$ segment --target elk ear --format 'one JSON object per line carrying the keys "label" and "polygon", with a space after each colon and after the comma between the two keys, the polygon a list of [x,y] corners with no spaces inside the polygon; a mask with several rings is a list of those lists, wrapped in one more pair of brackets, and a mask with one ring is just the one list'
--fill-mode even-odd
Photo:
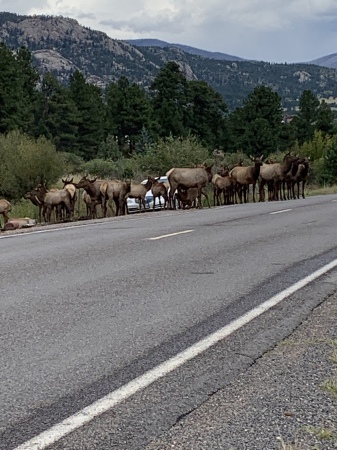
{"label": "elk ear", "polygon": [[66,183],[63,178],[62,180],[61,178],[62,183],[66,184],[64,183]]}
{"label": "elk ear", "polygon": [[73,182],[73,178],[68,182],[71,183]]}

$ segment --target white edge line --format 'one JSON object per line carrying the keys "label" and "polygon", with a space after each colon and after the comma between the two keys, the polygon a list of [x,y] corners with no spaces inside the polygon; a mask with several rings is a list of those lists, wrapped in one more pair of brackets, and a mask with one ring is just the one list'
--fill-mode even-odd
{"label": "white edge line", "polygon": [[15,448],[14,450],[42,450],[58,441],[67,435],[91,421],[96,417],[108,411],[118,404],[160,379],[208,349],[220,341],[245,325],[282,301],[311,282],[323,275],[337,266],[337,258],[331,262],[287,288],[228,324],[210,335],[189,347],[183,351],[121,387],[105,396],[30,440]]}
{"label": "white edge line", "polygon": [[168,234],[155,237],[147,238],[144,240],[157,240],[161,239],[178,235],[189,233],[193,232],[195,230],[189,229],[191,230],[186,230],[178,232],[176,232]]}
{"label": "white edge line", "polygon": [[285,210],[281,210],[269,213],[271,215],[279,214],[285,212],[291,211],[293,209],[283,209]]}

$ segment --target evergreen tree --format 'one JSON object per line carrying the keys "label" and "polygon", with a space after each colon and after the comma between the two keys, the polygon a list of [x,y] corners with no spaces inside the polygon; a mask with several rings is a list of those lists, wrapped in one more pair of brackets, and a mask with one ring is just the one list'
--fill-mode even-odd
{"label": "evergreen tree", "polygon": [[130,84],[127,78],[121,77],[117,83],[111,83],[107,88],[106,93],[107,119],[110,133],[112,132],[117,136],[120,147],[123,148],[127,142],[127,147],[126,152],[131,153],[135,148],[135,143],[141,135],[143,127],[150,128],[151,124],[151,106],[148,98],[142,88],[135,84]]}
{"label": "evergreen tree", "polygon": [[187,126],[191,132],[193,134],[200,138],[201,141],[214,148],[222,145],[223,143],[226,124],[226,119],[227,107],[220,94],[218,93],[204,81],[189,81],[187,85],[188,104],[186,118],[187,116]]}
{"label": "evergreen tree", "polygon": [[332,110],[328,104],[323,100],[320,104],[318,108],[317,114],[317,118],[315,128],[316,130],[321,131],[325,134],[327,134],[331,135],[336,134],[337,130],[336,129],[336,125],[334,119],[334,114]]}
{"label": "evergreen tree", "polygon": [[335,135],[332,139],[331,144],[324,158],[324,164],[325,174],[328,181],[329,182],[335,184],[337,183],[337,135]]}
{"label": "evergreen tree", "polygon": [[55,76],[49,73],[44,76],[41,88],[41,93],[39,97],[37,112],[37,126],[36,135],[43,135],[54,143],[58,151],[63,151],[77,153],[78,126],[79,116],[76,106],[69,94],[69,89],[61,85],[58,81]]}
{"label": "evergreen tree", "polygon": [[12,130],[21,128],[23,124],[21,108],[23,93],[18,64],[12,52],[2,43],[0,43],[0,133],[5,133]]}
{"label": "evergreen tree", "polygon": [[185,127],[186,116],[187,102],[187,82],[180,70],[179,66],[176,62],[170,61],[161,69],[151,86],[153,93],[153,109],[154,119],[158,124],[158,131],[160,136],[167,136],[171,135],[177,137],[186,135],[188,132]]}
{"label": "evergreen tree", "polygon": [[37,88],[37,84],[39,80],[39,75],[32,63],[32,58],[31,54],[27,48],[23,47],[18,52],[16,58],[20,80],[22,96],[20,103],[20,109],[22,121],[21,130],[32,135],[34,134],[34,113],[36,109],[38,96]]}
{"label": "evergreen tree", "polygon": [[87,83],[84,77],[79,71],[75,71],[70,80],[70,97],[74,102],[77,108],[79,114],[78,123],[77,153],[86,160],[94,159],[97,155],[100,143],[104,140],[106,128],[106,113],[100,89],[92,84]]}
{"label": "evergreen tree", "polygon": [[281,137],[282,127],[283,113],[280,96],[269,87],[259,86],[253,90],[246,100],[242,108],[237,108],[229,117],[229,140],[231,148],[235,151],[241,150],[248,155],[262,155],[266,156],[274,152],[279,151],[282,145]]}
{"label": "evergreen tree", "polygon": [[295,130],[297,139],[300,145],[301,144],[312,139],[316,126],[316,122],[318,118],[318,112],[320,103],[316,96],[309,90],[305,90],[302,94],[299,101],[299,112],[297,116],[293,119],[291,123]]}

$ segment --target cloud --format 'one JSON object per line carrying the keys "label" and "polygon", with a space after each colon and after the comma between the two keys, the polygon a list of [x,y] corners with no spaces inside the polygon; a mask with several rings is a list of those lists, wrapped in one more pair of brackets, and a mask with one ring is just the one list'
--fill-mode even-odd
{"label": "cloud", "polygon": [[0,6],[2,10],[24,14],[44,14],[61,15],[77,19],[80,23],[91,28],[103,31],[113,38],[119,39],[142,38],[156,38],[175,43],[180,43],[209,50],[218,51],[252,59],[276,61],[290,61],[309,60],[330,53],[337,52],[337,0],[207,0],[131,0],[124,2],[113,0],[16,0],[0,0]]}

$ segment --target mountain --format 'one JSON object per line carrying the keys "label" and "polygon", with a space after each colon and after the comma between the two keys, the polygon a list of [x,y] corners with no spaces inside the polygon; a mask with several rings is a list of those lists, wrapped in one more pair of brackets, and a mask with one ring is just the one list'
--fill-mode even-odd
{"label": "mountain", "polygon": [[212,52],[208,51],[185,45],[179,44],[170,43],[163,41],[155,39],[135,39],[133,40],[127,40],[128,43],[134,46],[139,47],[158,47],[162,48],[169,47],[177,48],[187,53],[200,56],[207,58],[219,60],[236,61],[243,61],[244,59],[237,56],[229,55],[224,53],[218,52]]}
{"label": "mountain", "polygon": [[321,57],[310,62],[312,64],[314,64],[325,67],[333,68],[337,69],[337,53],[336,53]]}
{"label": "mountain", "polygon": [[255,87],[261,85],[269,86],[281,95],[284,108],[295,109],[303,90],[310,90],[320,98],[337,98],[337,70],[317,65],[303,63],[291,64],[275,64],[264,62],[241,60],[234,61],[222,60],[193,54],[177,47],[145,46],[132,45],[128,42],[111,38],[105,33],[82,26],[74,19],[57,16],[22,16],[10,13],[0,13],[0,40],[14,50],[26,45],[31,52],[34,63],[41,74],[48,71],[54,73],[61,82],[67,83],[72,73],[78,69],[83,73],[88,81],[103,88],[123,76],[147,89],[156,77],[160,69],[169,61],[177,61],[187,80],[204,80],[222,95],[230,110],[240,106]]}

